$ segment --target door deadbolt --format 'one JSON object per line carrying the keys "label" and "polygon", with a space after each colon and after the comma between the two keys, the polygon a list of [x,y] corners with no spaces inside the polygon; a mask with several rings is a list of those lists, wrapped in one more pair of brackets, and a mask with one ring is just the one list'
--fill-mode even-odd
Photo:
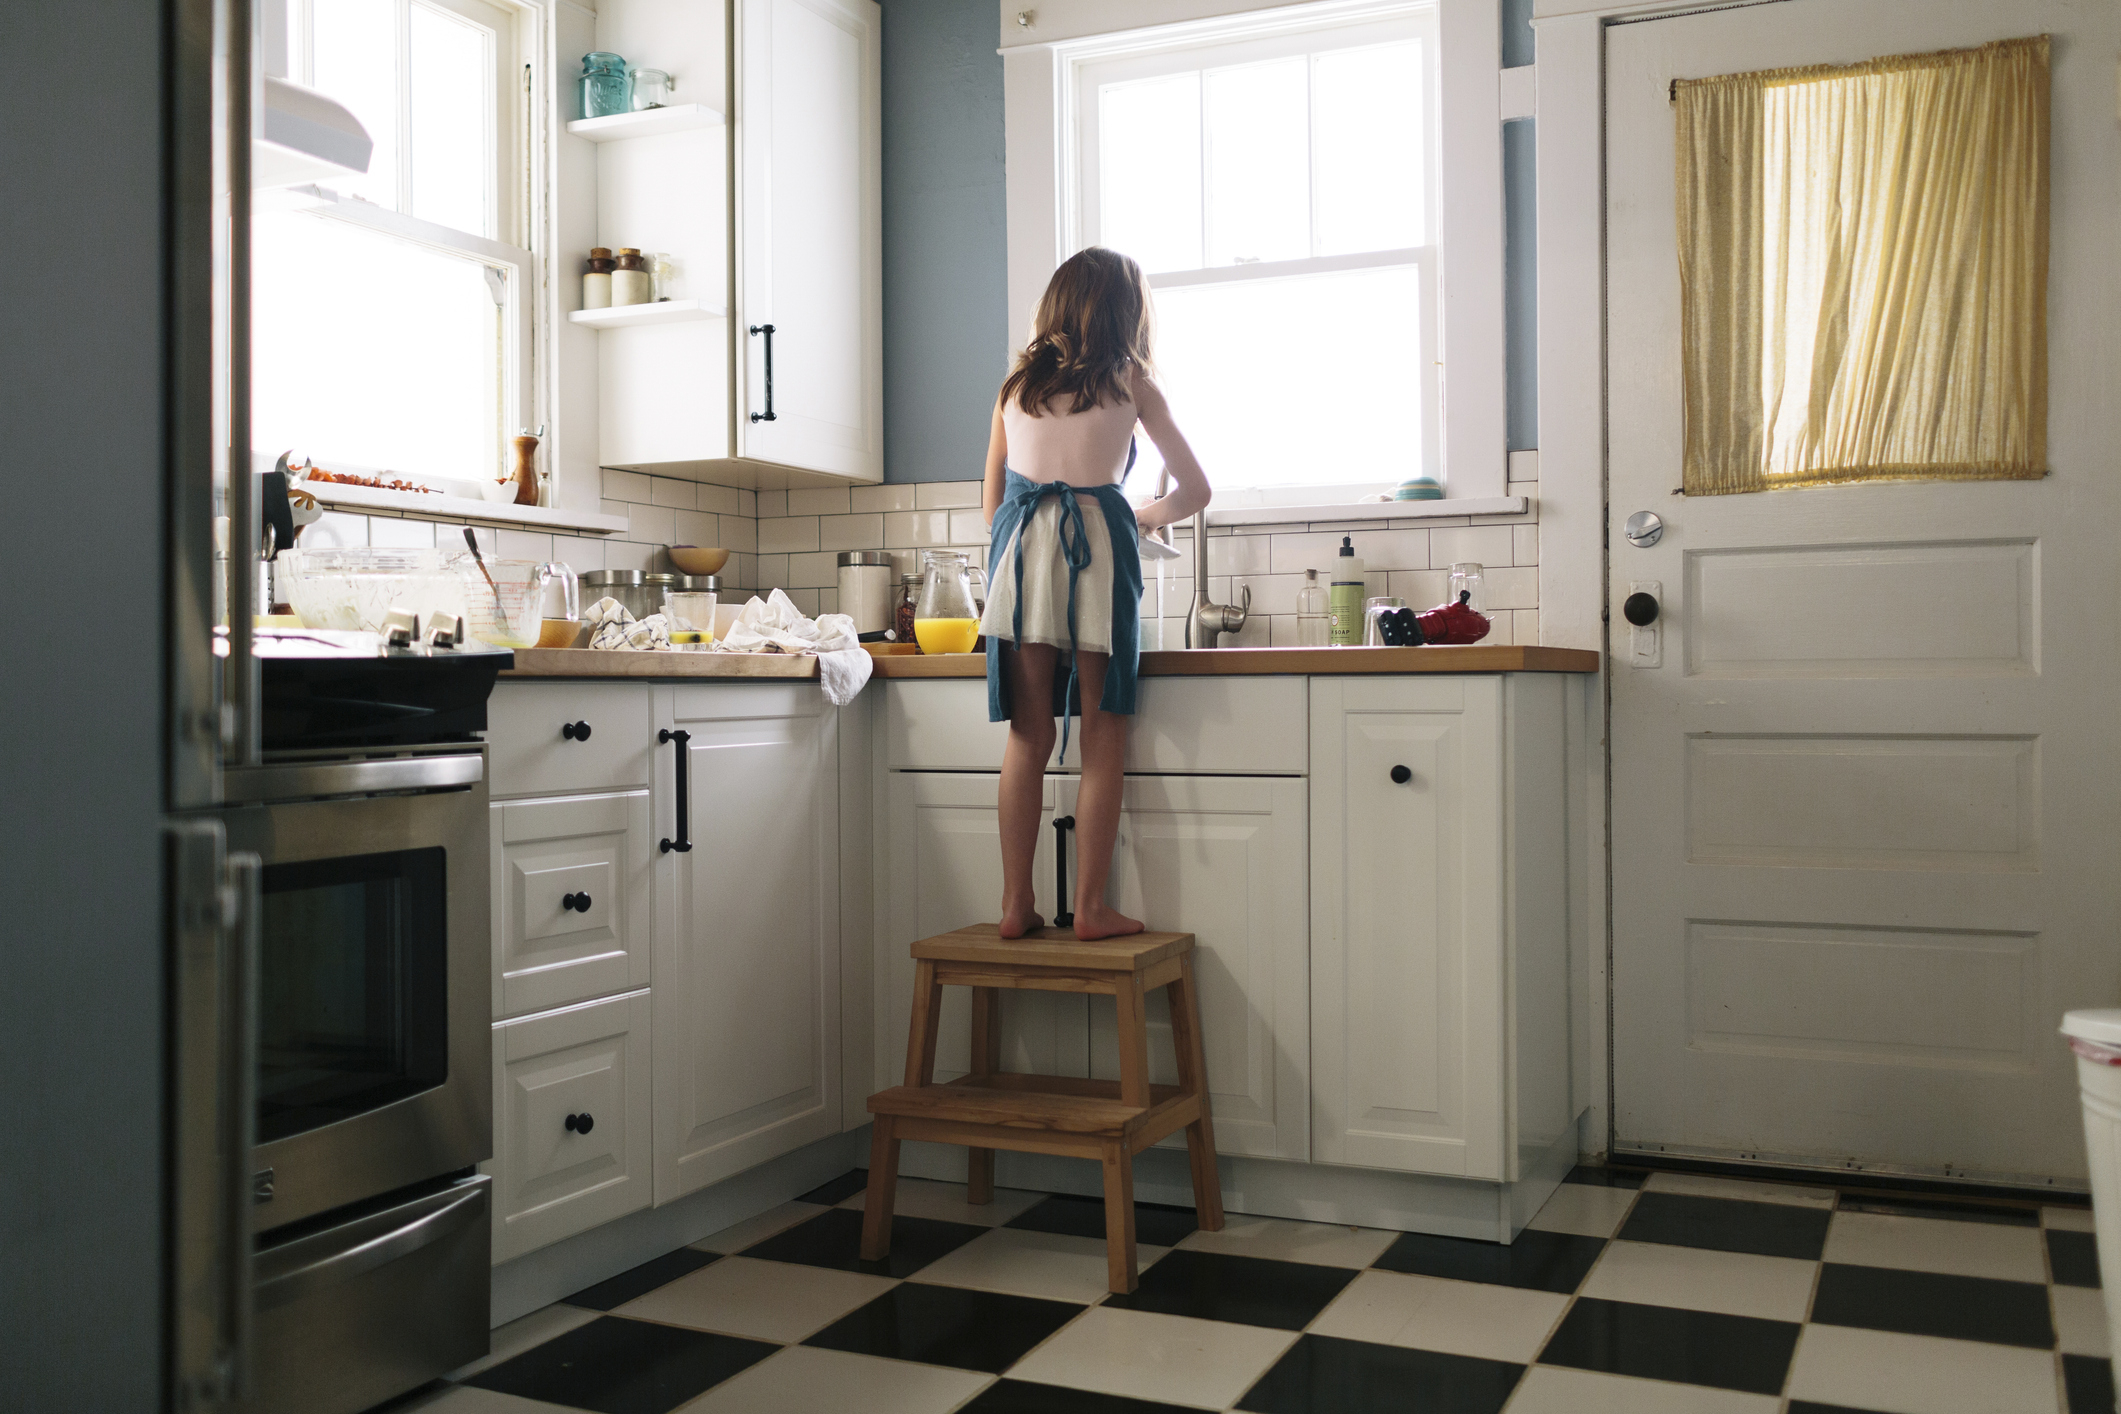
{"label": "door deadbolt", "polygon": [[1629,516],[1624,524],[1624,534],[1629,543],[1637,548],[1646,549],[1658,544],[1665,529],[1660,516],[1650,511],[1639,511]]}

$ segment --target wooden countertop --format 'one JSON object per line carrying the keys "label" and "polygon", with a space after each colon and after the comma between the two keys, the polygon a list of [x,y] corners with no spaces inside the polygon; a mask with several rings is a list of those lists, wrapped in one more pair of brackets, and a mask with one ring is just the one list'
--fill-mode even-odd
{"label": "wooden countertop", "polygon": [[[1141,676],[1312,675],[1545,672],[1590,673],[1598,671],[1601,656],[1596,651],[1537,646],[1474,645],[1421,647],[1259,648],[1145,652],[1141,656]],[[817,675],[816,658],[802,655],[571,649],[516,649],[514,666],[503,677],[814,679]],[[985,675],[984,654],[878,655],[877,678],[977,678]]]}

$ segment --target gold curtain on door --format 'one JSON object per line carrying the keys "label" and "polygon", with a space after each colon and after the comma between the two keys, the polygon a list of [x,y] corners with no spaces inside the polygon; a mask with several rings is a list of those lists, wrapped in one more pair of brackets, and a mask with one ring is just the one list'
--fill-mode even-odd
{"label": "gold curtain on door", "polygon": [[1680,81],[1674,86],[1685,425],[1683,484],[1687,494],[1719,494],[1870,479],[2034,479],[2046,473],[2049,40],[2042,36],[1941,53]]}

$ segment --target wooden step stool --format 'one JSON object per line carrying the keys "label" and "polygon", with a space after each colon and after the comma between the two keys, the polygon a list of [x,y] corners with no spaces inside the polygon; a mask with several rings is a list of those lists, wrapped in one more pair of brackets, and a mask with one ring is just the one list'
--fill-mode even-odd
{"label": "wooden step stool", "polygon": [[[1111,1291],[1129,1293],[1137,1287],[1132,1155],[1185,1127],[1198,1226],[1216,1232],[1224,1223],[1199,1022],[1191,933],[1150,933],[1090,942],[1079,941],[1069,929],[1046,928],[1014,940],[1002,940],[995,924],[982,924],[913,943],[917,965],[905,1084],[870,1096],[867,1104],[875,1121],[860,1255],[874,1261],[888,1255],[901,1140],[923,1140],[968,1146],[968,1202],[979,1206],[992,1201],[995,1149],[1093,1157],[1102,1161]],[[1000,994],[1009,988],[1113,995],[1117,1003],[1121,1078],[1118,1082],[1000,1072]],[[942,1086],[933,1080],[942,988],[949,984],[973,988],[972,1073]],[[1176,1087],[1149,1084],[1144,994],[1166,986],[1180,1082]]]}

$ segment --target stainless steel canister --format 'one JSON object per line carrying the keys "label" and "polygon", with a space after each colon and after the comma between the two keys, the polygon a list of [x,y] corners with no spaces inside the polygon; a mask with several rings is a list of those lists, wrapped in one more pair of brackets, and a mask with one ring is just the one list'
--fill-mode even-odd
{"label": "stainless steel canister", "polygon": [[[602,570],[586,572],[579,577],[584,609],[606,597],[614,598],[638,620],[660,611],[665,582],[674,576],[650,576],[636,570]],[[645,582],[652,578],[659,581],[652,586]]]}
{"label": "stainless steel canister", "polygon": [[838,554],[838,611],[854,618],[857,633],[878,632],[891,627],[893,589],[896,573],[893,557],[882,551],[845,551]]}

